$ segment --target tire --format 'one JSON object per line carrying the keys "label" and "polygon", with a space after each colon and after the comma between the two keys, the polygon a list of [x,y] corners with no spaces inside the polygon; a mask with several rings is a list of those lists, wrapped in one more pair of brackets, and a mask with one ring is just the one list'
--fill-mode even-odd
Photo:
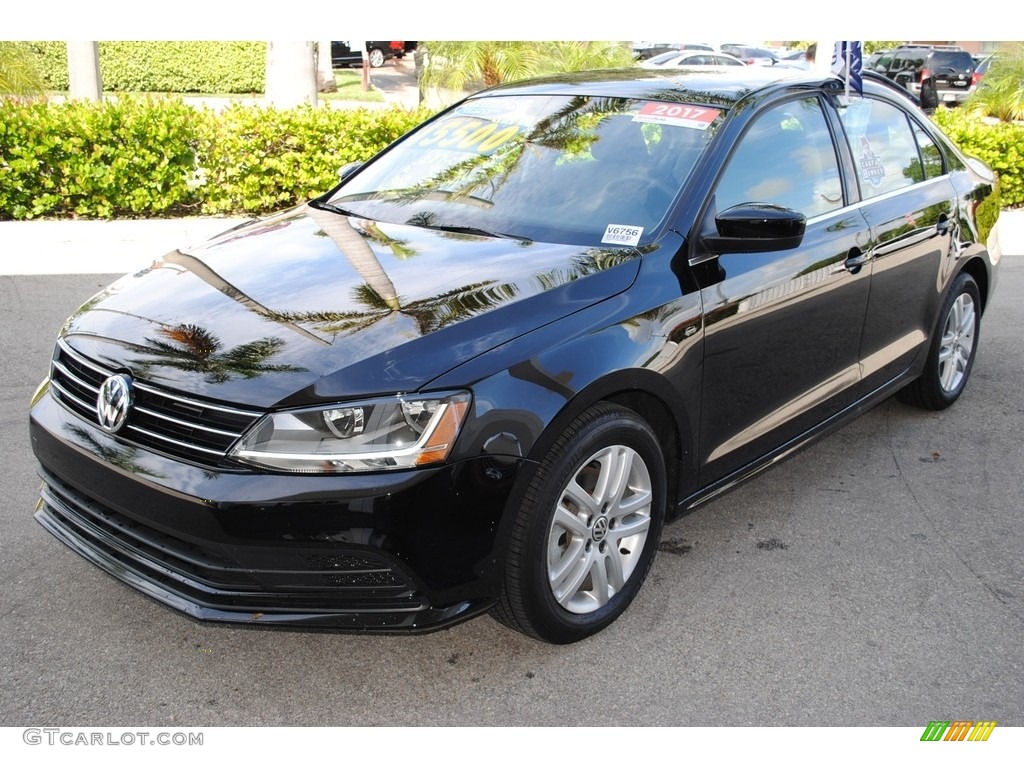
{"label": "tire", "polygon": [[981,302],[978,286],[972,276],[965,272],[956,277],[940,311],[940,322],[931,343],[923,374],[898,393],[899,399],[908,404],[930,410],[941,410],[950,406],[960,397],[971,373],[979,342]]}
{"label": "tire", "polygon": [[654,431],[633,411],[608,403],[599,403],[583,413],[563,432],[536,471],[514,521],[508,553],[502,594],[492,613],[497,620],[532,637],[559,645],[579,641],[607,627],[625,611],[643,584],[652,563],[665,517],[666,473],[663,453]]}
{"label": "tire", "polygon": [[368,58],[370,66],[374,68],[380,68],[385,62],[385,55],[382,50],[378,48],[373,48],[368,53]]}

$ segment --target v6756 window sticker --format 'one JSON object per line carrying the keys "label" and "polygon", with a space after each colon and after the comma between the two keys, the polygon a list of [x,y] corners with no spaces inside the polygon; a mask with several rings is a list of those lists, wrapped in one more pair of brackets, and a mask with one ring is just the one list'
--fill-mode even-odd
{"label": "v6756 window sticker", "polygon": [[634,246],[638,244],[644,230],[643,226],[637,226],[617,224],[608,224],[603,236],[601,242],[605,244],[614,244]]}

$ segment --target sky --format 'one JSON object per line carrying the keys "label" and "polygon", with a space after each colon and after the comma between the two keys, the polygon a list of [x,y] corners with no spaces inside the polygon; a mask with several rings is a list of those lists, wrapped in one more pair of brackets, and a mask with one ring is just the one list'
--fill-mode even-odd
{"label": "sky", "polygon": [[1008,17],[989,4],[983,14],[969,14],[961,1],[930,0],[925,14],[919,4],[897,4],[887,0],[862,0],[844,5],[824,3],[820,0],[725,0],[702,10],[684,2],[613,3],[606,6],[611,12],[597,12],[597,4],[556,4],[548,0],[517,0],[513,3],[478,0],[368,0],[362,2],[285,4],[277,0],[180,0],[167,4],[141,4],[136,0],[51,0],[42,14],[38,5],[22,2],[5,9],[0,36],[5,39],[245,39],[317,39],[330,30],[332,38],[437,40],[500,39],[577,39],[742,41],[835,39],[1004,40]]}

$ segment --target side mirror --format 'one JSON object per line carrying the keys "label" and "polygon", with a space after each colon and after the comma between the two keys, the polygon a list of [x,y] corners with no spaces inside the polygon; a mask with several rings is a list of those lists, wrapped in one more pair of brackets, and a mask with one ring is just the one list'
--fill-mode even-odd
{"label": "side mirror", "polygon": [[715,219],[718,236],[706,236],[702,238],[703,245],[712,253],[758,253],[797,248],[802,241],[806,226],[806,216],[790,209],[770,204],[747,203],[732,207],[718,214]]}
{"label": "side mirror", "polygon": [[347,164],[341,167],[338,171],[339,182],[343,182],[360,168],[362,167],[363,163],[356,161]]}

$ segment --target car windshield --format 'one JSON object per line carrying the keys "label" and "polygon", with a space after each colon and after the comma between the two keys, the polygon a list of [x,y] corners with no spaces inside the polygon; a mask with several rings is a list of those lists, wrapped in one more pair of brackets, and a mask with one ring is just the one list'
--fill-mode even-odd
{"label": "car windshield", "polygon": [[[327,202],[344,213],[375,220],[474,234],[488,233],[521,239],[588,245],[613,244],[635,245],[655,237],[675,196],[724,116],[721,109],[691,104],[580,96],[492,96],[471,99],[418,129],[345,181]],[[618,240],[619,227],[630,232]]]}

